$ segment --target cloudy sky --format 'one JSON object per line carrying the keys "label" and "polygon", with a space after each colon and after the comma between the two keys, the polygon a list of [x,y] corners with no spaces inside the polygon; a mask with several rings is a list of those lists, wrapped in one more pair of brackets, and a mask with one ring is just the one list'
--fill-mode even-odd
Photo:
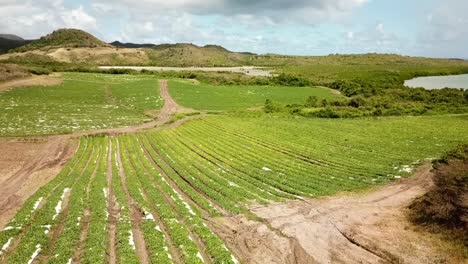
{"label": "cloudy sky", "polygon": [[235,51],[249,51],[259,53],[275,53],[299,55],[324,55],[334,53],[365,53],[369,52],[390,53],[434,57],[457,57],[468,58],[468,0],[463,0],[0,0],[0,33],[10,33],[19,35],[25,38],[37,38],[58,28],[79,28],[87,31],[108,42],[116,40],[125,42],[148,43],[167,43],[188,42],[200,45],[211,44],[218,44]]}

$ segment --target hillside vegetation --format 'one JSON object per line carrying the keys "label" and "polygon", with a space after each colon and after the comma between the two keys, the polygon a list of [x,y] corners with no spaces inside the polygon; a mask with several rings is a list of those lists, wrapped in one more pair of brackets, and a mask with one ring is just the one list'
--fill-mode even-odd
{"label": "hillside vegetation", "polygon": [[248,65],[248,54],[232,52],[222,47],[214,45],[209,45],[201,47],[191,44],[164,44],[162,45],[158,45],[145,50],[149,57],[152,65],[157,66],[177,66],[181,67],[192,66],[206,67],[227,66],[239,66]]}
{"label": "hillside vegetation", "polygon": [[92,35],[88,33],[81,30],[75,29],[60,29],[38,39],[34,41],[27,45],[18,48],[13,51],[18,52],[22,52],[41,49],[45,48],[64,47],[76,48],[79,47],[110,47],[110,45],[98,39]]}

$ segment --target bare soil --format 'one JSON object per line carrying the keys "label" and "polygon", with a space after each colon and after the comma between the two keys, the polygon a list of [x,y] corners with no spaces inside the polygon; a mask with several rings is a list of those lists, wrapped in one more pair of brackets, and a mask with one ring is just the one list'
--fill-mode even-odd
{"label": "bare soil", "polygon": [[414,176],[366,193],[340,195],[321,199],[312,199],[252,207],[251,211],[262,220],[260,221],[247,220],[244,216],[226,217],[214,219],[212,225],[226,240],[229,246],[247,263],[460,263],[450,253],[441,249],[431,235],[419,233],[406,218],[405,213],[407,206],[416,198],[427,192],[432,185],[431,164],[426,164],[417,171]]}
{"label": "bare soil", "polygon": [[28,86],[52,86],[61,84],[63,81],[60,74],[54,73],[55,74],[47,75],[37,75],[25,78],[17,79],[1,83],[0,86],[0,92],[6,91],[17,87]]}
{"label": "bare soil", "polygon": [[67,137],[55,136],[56,137],[32,138],[23,139],[17,138],[0,138],[0,227],[3,227],[6,223],[11,218],[27,199],[41,187],[47,183],[61,171],[65,164],[73,155],[77,145],[77,141],[69,141]]}

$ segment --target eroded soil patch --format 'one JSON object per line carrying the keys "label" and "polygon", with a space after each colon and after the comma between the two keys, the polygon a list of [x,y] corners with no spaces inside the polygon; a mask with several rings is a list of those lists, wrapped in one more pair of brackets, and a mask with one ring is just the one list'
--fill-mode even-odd
{"label": "eroded soil patch", "polygon": [[0,138],[0,228],[4,226],[14,215],[17,209],[21,207],[24,202],[42,186],[49,182],[61,171],[65,164],[73,155],[77,146],[77,141],[69,141],[67,137],[56,136],[56,137],[28,138],[23,139],[17,138]]}
{"label": "eroded soil patch", "polygon": [[417,171],[414,176],[366,193],[342,195],[320,199],[312,199],[254,207],[250,210],[263,221],[248,220],[243,216],[239,216],[214,219],[212,224],[235,252],[247,263],[455,263],[449,252],[443,252],[431,236],[420,233],[410,224],[405,216],[406,207],[412,200],[426,192],[432,184],[431,175],[431,164],[426,164]]}

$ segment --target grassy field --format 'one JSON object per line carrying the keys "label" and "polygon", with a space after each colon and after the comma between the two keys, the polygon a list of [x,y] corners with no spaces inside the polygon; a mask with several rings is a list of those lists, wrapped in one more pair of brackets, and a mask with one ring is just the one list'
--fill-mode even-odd
{"label": "grassy field", "polygon": [[[290,118],[261,115],[253,117],[220,116],[191,121],[181,127],[160,131],[114,137],[82,137],[77,153],[60,174],[31,197],[4,230],[0,232],[0,245],[6,245],[0,260],[9,263],[25,263],[33,258],[48,263],[65,263],[71,259],[85,263],[104,263],[110,246],[114,244],[119,263],[139,263],[141,246],[153,263],[171,263],[176,259],[185,263],[202,263],[209,259],[213,263],[236,263],[237,259],[205,221],[206,217],[246,212],[246,206],[253,202],[262,204],[300,197],[316,197],[344,191],[354,191],[382,184],[409,175],[416,165],[435,157],[458,144],[468,140],[468,116],[458,116],[337,120]],[[115,241],[110,241],[110,227],[115,224]],[[139,233],[145,244],[134,244]],[[117,222],[108,221],[117,216]]]}
{"label": "grassy field", "polygon": [[0,94],[0,107],[3,111],[0,117],[0,136],[14,136],[68,133],[75,131],[135,125],[151,119],[146,113],[150,111],[159,109],[163,103],[159,95],[158,82],[155,78],[148,76],[114,75],[93,74],[65,73],[63,77],[64,81],[62,85],[47,87],[38,86],[17,88]]}
{"label": "grassy field", "polygon": [[266,99],[270,99],[281,104],[303,104],[308,96],[315,96],[319,99],[338,100],[344,97],[334,94],[331,89],[316,87],[293,87],[271,86],[247,86],[231,85],[219,86],[204,84],[195,84],[188,81],[170,81],[169,83],[171,96],[180,104],[187,107],[199,110],[244,110],[250,108],[254,108],[263,107]]}

